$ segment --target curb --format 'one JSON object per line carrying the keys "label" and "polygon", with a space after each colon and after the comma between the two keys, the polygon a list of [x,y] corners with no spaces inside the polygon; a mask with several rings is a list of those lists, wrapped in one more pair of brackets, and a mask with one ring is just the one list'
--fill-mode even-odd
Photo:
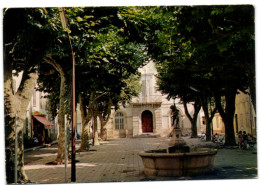
{"label": "curb", "polygon": [[26,152],[36,150],[42,148],[49,147],[50,146],[58,143],[58,141],[53,141],[53,142],[49,144],[45,144],[38,146],[30,148],[25,149],[24,152]]}

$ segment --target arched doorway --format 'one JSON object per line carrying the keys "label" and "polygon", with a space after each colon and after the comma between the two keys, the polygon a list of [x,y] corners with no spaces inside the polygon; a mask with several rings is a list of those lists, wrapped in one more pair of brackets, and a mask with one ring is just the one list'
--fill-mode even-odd
{"label": "arched doorway", "polygon": [[145,132],[153,132],[153,117],[152,112],[151,112],[147,110],[143,112],[142,115],[142,130],[143,134]]}

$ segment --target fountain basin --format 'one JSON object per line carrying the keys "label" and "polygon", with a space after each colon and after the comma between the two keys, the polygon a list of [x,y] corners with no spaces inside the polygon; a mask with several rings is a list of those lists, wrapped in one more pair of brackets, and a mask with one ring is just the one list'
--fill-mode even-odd
{"label": "fountain basin", "polygon": [[215,156],[217,152],[217,149],[203,148],[198,148],[186,153],[167,153],[167,149],[157,150],[153,150],[141,152],[140,151],[139,155],[142,159],[144,167],[144,174],[147,176],[177,176],[175,177],[183,176],[187,176],[202,175],[214,171],[214,166]]}

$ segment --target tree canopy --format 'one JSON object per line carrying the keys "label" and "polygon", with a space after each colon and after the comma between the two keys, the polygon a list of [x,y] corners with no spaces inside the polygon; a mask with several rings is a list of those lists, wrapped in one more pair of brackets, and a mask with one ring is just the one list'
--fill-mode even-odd
{"label": "tree canopy", "polygon": [[[150,28],[155,28],[151,31],[146,28],[139,27],[146,35],[148,47],[148,51],[159,65],[159,86],[163,92],[167,93],[172,97],[189,97],[196,98],[196,92],[201,93],[204,98],[208,96],[215,97],[216,105],[225,123],[226,140],[226,144],[231,145],[235,145],[233,125],[233,119],[235,108],[235,96],[238,90],[245,92],[249,87],[253,103],[255,95],[254,78],[255,78],[254,71],[255,60],[254,55],[254,10],[253,6],[242,5],[238,6],[227,5],[225,6],[191,6],[161,7],[151,12],[144,7],[144,11],[148,11],[150,15],[145,19]],[[225,101],[224,107],[222,106],[220,97],[224,97]],[[159,21],[155,19],[156,15],[161,17]],[[196,91],[190,96],[192,89]],[[142,25],[143,20],[139,21]]]}
{"label": "tree canopy", "polygon": [[[193,102],[199,99],[206,110],[205,102],[214,97],[216,106],[225,123],[226,145],[235,145],[233,122],[235,107],[235,97],[238,91],[245,92],[248,88],[255,108],[255,54],[254,7],[249,5],[226,5],[224,6],[167,6],[157,7],[153,6],[135,7],[77,7],[65,9],[68,27],[64,30],[58,8],[13,8],[4,10],[4,41],[5,122],[7,165],[7,173],[13,173],[14,169],[8,165],[13,163],[15,114],[19,114],[21,125],[19,133],[21,153],[19,173],[20,180],[26,182],[28,178],[23,174],[22,143],[22,134],[25,111],[39,75],[39,90],[48,92],[51,103],[51,111],[54,117],[58,110],[64,114],[66,105],[69,113],[70,101],[71,56],[71,47],[74,51],[76,62],[76,70],[77,94],[82,96],[90,102],[95,99],[95,108],[101,112],[104,119],[109,113],[112,104],[117,108],[119,103],[126,103],[130,101],[132,96],[138,95],[139,89],[139,74],[137,69],[151,59],[157,63],[158,75],[158,83],[161,91],[173,98],[179,98],[187,102]],[[16,94],[12,90],[12,77],[23,71],[23,80]],[[7,178],[8,183],[13,183],[13,175]],[[83,106],[85,110],[92,105],[88,103]],[[19,100],[19,106],[15,107],[15,100]]]}

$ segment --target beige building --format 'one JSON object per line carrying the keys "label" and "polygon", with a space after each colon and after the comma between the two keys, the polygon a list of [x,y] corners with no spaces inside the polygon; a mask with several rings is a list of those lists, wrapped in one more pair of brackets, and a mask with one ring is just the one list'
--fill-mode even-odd
{"label": "beige building", "polygon": [[242,131],[246,131],[246,133],[249,133],[254,135],[255,137],[256,135],[256,113],[253,106],[250,96],[247,94],[242,93],[244,92],[239,92],[239,93],[236,97],[236,108],[234,120],[234,125],[235,133],[237,133],[241,130]]}
{"label": "beige building", "polygon": [[[240,130],[242,131],[246,131],[246,133],[249,133],[254,135],[252,136],[256,136],[256,114],[252,103],[249,95],[242,92],[239,92],[236,97],[235,105],[236,111],[235,109],[234,122],[234,131],[236,135]],[[225,132],[225,128],[224,123],[219,113],[216,113],[214,117],[212,122],[213,124],[213,133],[217,133],[224,134]],[[202,111],[201,116],[201,126],[202,132],[205,132],[206,127],[205,126],[205,122],[203,117],[204,115]]]}
{"label": "beige building", "polygon": [[[127,108],[121,107],[118,111],[113,111],[110,119],[106,126],[108,138],[130,137],[134,137],[139,136],[145,134],[156,135],[164,137],[168,136],[172,129],[171,120],[171,111],[170,106],[174,104],[174,100],[168,101],[165,95],[162,95],[160,91],[157,90],[156,79],[156,73],[157,73],[154,62],[150,61],[145,67],[139,69],[142,75],[140,83],[142,84],[142,91],[138,97],[133,98],[132,102]],[[178,108],[180,115],[180,127],[182,128],[183,134],[190,134],[191,129],[191,125],[184,113],[184,110],[182,104],[179,104],[179,100],[175,100],[176,107]],[[193,111],[193,107],[191,105],[187,105],[189,110]]]}

